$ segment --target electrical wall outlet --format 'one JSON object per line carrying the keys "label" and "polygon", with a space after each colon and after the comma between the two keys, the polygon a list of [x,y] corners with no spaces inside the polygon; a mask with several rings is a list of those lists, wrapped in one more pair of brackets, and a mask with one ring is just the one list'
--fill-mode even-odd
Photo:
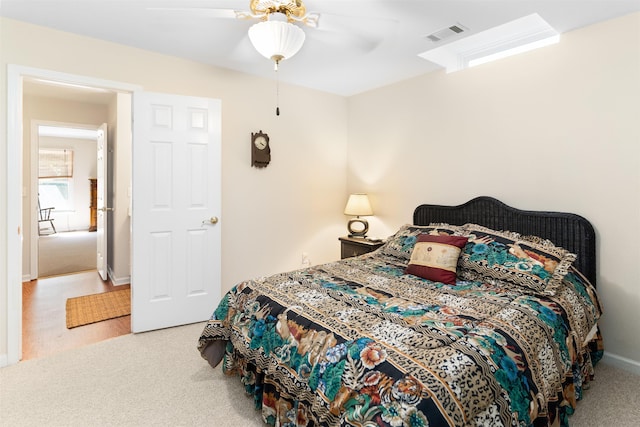
{"label": "electrical wall outlet", "polygon": [[311,264],[308,253],[307,252],[303,252],[302,254],[301,263],[302,267],[305,268],[310,267],[311,265]]}

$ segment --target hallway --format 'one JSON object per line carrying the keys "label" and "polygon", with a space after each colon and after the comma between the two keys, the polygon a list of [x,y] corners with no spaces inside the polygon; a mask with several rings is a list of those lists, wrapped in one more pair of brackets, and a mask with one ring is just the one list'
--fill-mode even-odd
{"label": "hallway", "polygon": [[95,270],[73,274],[50,277],[23,283],[22,354],[22,360],[44,357],[58,352],[90,344],[118,336],[130,333],[131,315],[70,329],[66,329],[66,316],[65,307],[67,298],[129,288],[130,285],[113,286],[108,282],[103,282]]}

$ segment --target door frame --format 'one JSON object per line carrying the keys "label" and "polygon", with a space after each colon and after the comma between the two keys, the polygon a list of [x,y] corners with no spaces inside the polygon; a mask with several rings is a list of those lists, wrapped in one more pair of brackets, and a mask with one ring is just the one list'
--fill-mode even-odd
{"label": "door frame", "polygon": [[70,84],[97,87],[117,91],[135,93],[143,90],[141,86],[132,84],[24,66],[9,64],[7,68],[7,140],[6,163],[6,188],[6,205],[7,267],[0,283],[4,282],[6,288],[6,327],[7,351],[6,360],[0,360],[0,366],[15,364],[21,359],[22,353],[22,241],[23,237],[22,222],[23,167],[23,110],[23,77],[30,77]]}

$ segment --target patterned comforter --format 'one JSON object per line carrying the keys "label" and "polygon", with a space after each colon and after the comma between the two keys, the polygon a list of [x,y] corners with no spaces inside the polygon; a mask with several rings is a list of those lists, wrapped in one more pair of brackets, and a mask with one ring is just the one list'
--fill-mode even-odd
{"label": "patterned comforter", "polygon": [[594,288],[573,269],[554,296],[539,295],[527,288],[497,286],[480,282],[460,281],[455,285],[447,285],[404,274],[406,263],[377,251],[367,255],[240,283],[226,294],[203,331],[197,347],[214,367],[222,358],[224,373],[238,375],[267,424],[285,426],[491,426],[566,425],[601,353],[599,335],[593,333],[600,311]]}

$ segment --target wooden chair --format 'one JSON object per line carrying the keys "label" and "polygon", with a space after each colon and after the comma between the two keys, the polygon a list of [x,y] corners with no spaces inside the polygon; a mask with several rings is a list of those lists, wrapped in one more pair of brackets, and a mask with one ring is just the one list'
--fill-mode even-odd
{"label": "wooden chair", "polygon": [[[51,211],[55,209],[54,207],[44,208],[44,209],[40,207],[40,202],[38,198],[38,206],[39,214],[38,227],[39,235],[55,234],[56,230],[53,221],[54,221],[51,217]],[[49,222],[49,226],[41,227],[41,224]],[[48,230],[50,232],[44,232]]]}

